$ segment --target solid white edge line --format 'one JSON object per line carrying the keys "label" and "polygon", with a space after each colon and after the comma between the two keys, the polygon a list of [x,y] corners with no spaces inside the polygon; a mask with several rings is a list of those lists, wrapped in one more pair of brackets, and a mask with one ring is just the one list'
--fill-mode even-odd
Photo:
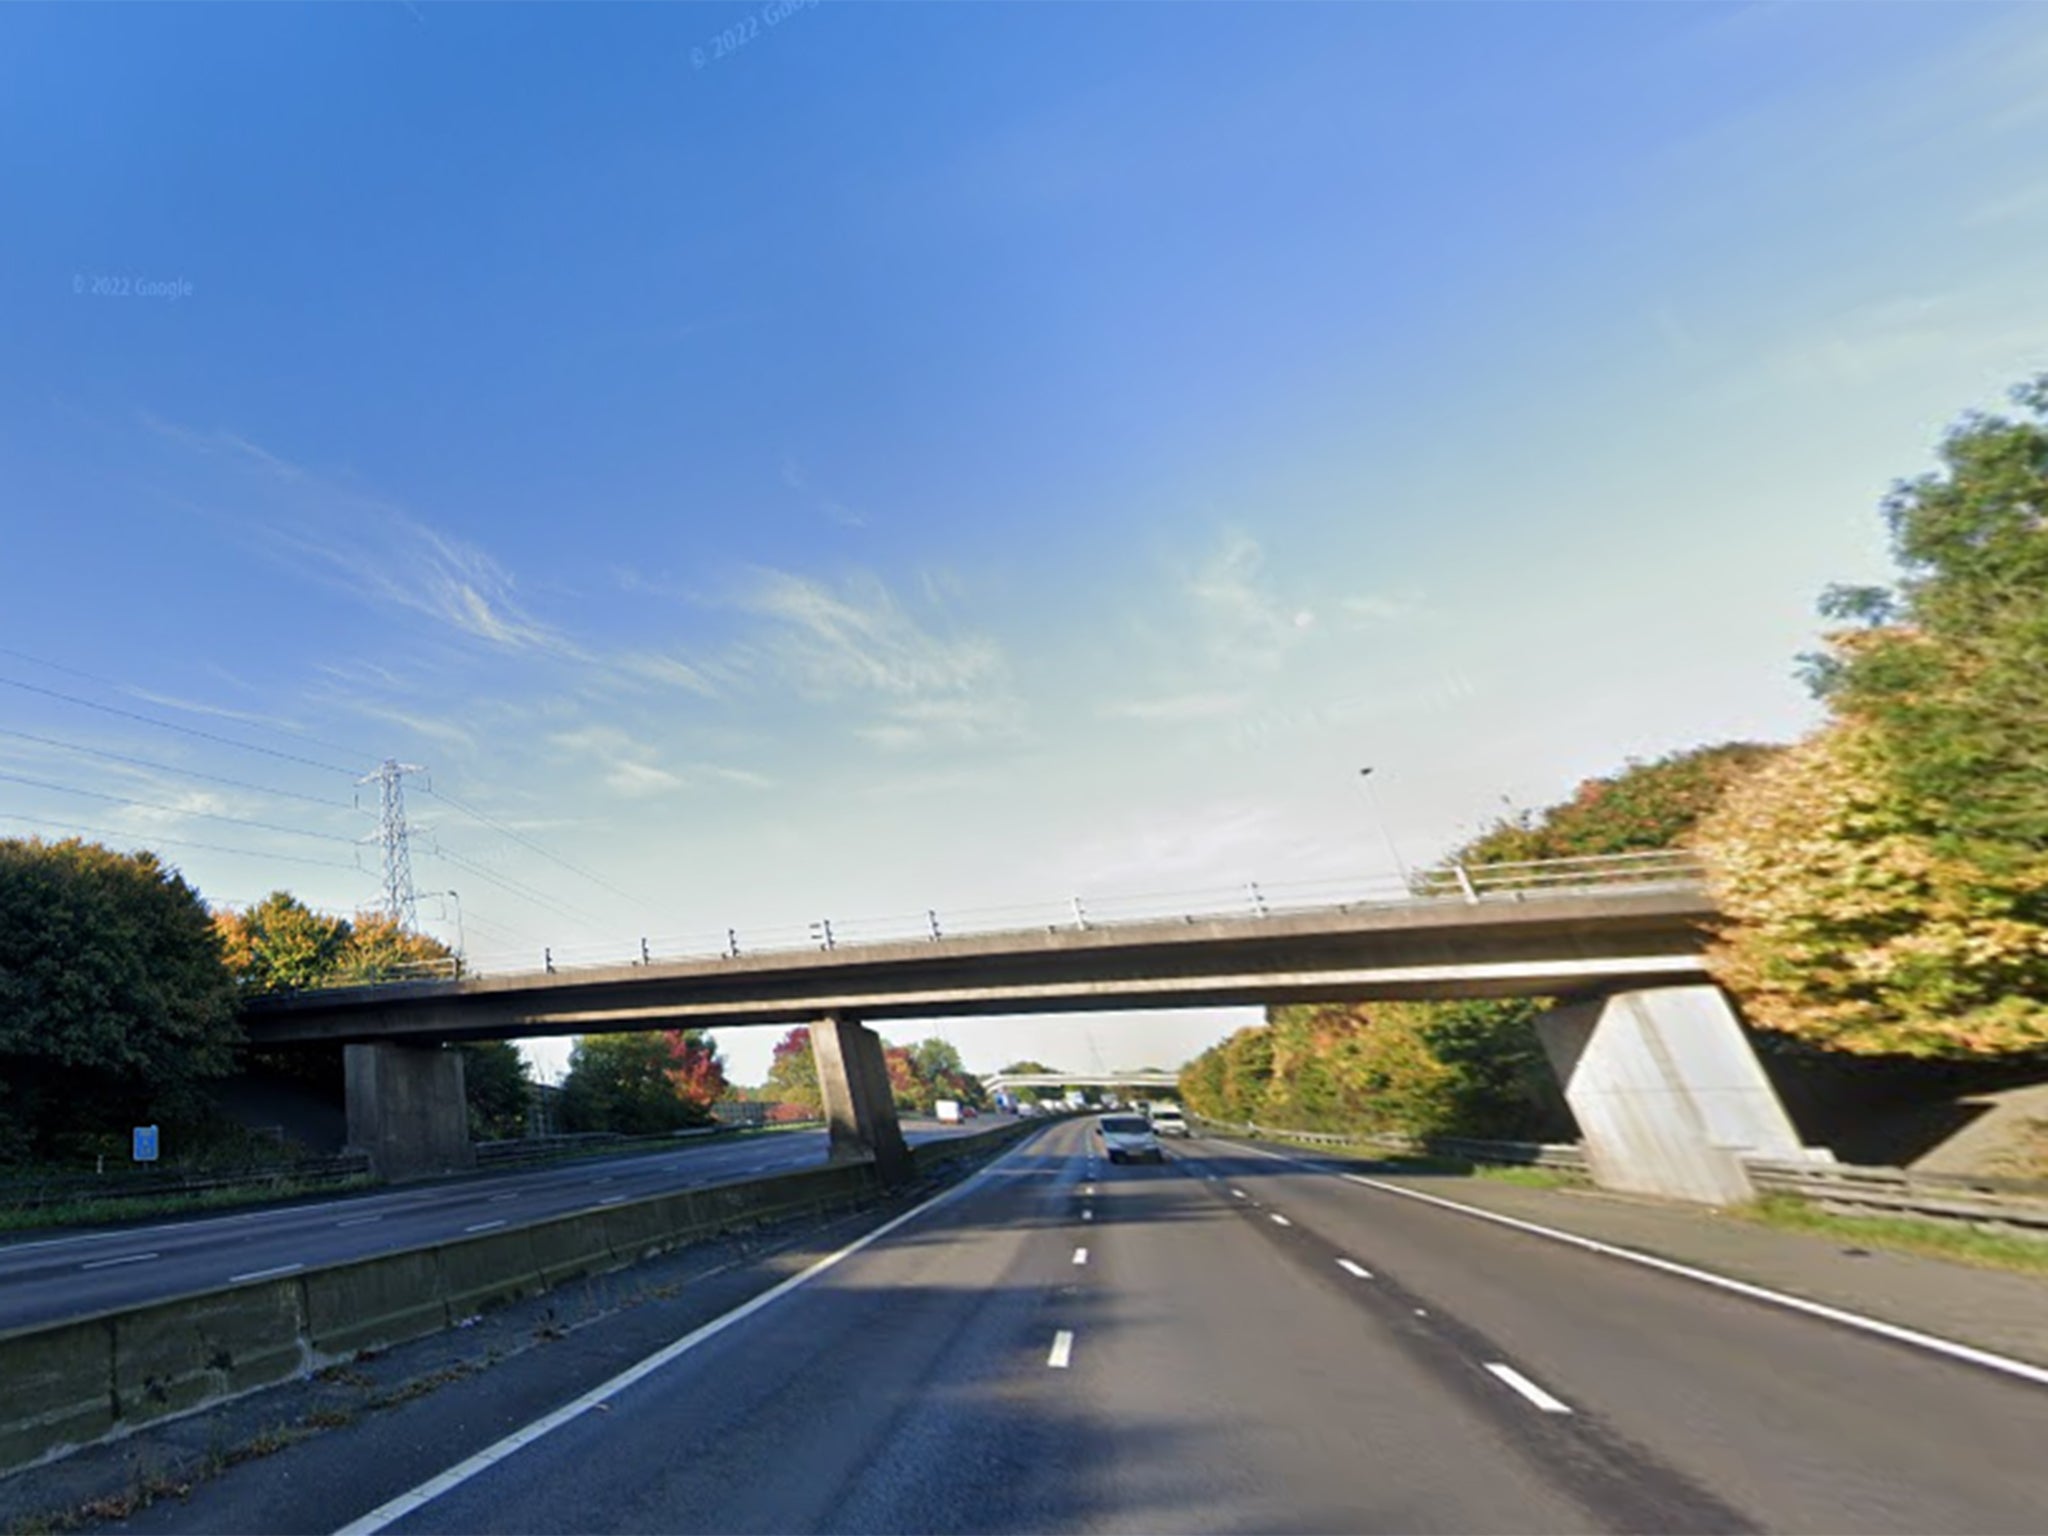
{"label": "solid white edge line", "polygon": [[[1351,1173],[1340,1173],[1341,1178],[1372,1189],[1435,1206],[1684,1279],[2021,1379],[2036,1385],[2048,1386],[2048,1368],[1910,1328],[1642,1252]],[[1314,1171],[1321,1171],[1296,1159],[1246,1146],[1247,1151]]]}
{"label": "solid white edge line", "polygon": [[301,1270],[304,1266],[302,1261],[229,1277],[229,1284],[236,1284],[278,1277]]}
{"label": "solid white edge line", "polygon": [[1086,1247],[1077,1247],[1074,1252],[1072,1263],[1077,1266],[1087,1264],[1089,1251]]}
{"label": "solid white edge line", "polygon": [[1368,1280],[1373,1278],[1371,1272],[1347,1258],[1340,1258],[1336,1261],[1338,1266],[1356,1278]]}
{"label": "solid white edge line", "polygon": [[916,1218],[967,1193],[975,1184],[1028,1145],[1028,1137],[972,1176],[902,1214],[737,1307],[713,1319],[575,1399],[340,1528],[334,1536],[373,1536],[567,1423],[598,1406],[712,1338],[744,1320]]}
{"label": "solid white edge line", "polygon": [[1056,1332],[1047,1362],[1049,1368],[1062,1369],[1069,1367],[1074,1335],[1071,1330],[1060,1330]]}
{"label": "solid white edge line", "polygon": [[1573,1410],[1566,1404],[1549,1393],[1510,1366],[1500,1363],[1486,1363],[1484,1368],[1543,1412],[1557,1414],[1571,1414]]}
{"label": "solid white edge line", "polygon": [[502,1219],[466,1226],[464,1230],[466,1234],[471,1234],[503,1227],[508,1224],[506,1220]]}

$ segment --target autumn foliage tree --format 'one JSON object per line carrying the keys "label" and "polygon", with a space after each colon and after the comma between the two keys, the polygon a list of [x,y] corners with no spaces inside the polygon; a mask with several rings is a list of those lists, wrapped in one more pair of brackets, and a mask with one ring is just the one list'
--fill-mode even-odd
{"label": "autumn foliage tree", "polygon": [[1970,415],[1942,441],[1939,471],[1897,485],[1883,504],[1901,577],[1895,588],[1833,589],[1822,611],[1843,625],[1806,667],[1833,718],[1829,728],[1735,794],[1701,836],[1727,921],[1712,959],[1718,975],[1758,1021],[1795,1038],[1851,1052],[1952,1056],[2048,1053],[2048,377],[2014,391],[2019,419]]}

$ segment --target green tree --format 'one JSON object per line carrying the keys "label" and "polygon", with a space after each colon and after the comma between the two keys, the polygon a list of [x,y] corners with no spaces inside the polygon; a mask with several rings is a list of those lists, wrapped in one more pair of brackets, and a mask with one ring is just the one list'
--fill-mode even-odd
{"label": "green tree", "polygon": [[[1054,1075],[1055,1069],[1035,1061],[1025,1060],[1012,1063],[1001,1069],[1004,1075]],[[1045,1098],[1054,1096],[1031,1087],[1008,1090],[1019,1103],[1036,1103]]]}
{"label": "green tree", "polygon": [[2018,418],[1970,414],[1946,434],[1939,448],[1940,470],[1896,485],[1882,506],[1901,576],[1893,588],[1833,588],[1822,600],[1825,615],[1865,625],[1862,634],[1807,660],[1810,680],[1839,716],[1873,725],[1889,777],[1935,828],[1938,841],[1978,863],[2023,869],[2048,851],[2048,551],[2048,374],[2012,391]]}
{"label": "green tree", "polygon": [[629,1135],[659,1134],[703,1123],[709,1116],[704,1108],[681,1097],[672,1075],[675,1065],[672,1043],[657,1031],[582,1036],[572,1048],[569,1070],[562,1085],[561,1117],[564,1130],[578,1132],[609,1131]]}
{"label": "green tree", "polygon": [[525,1135],[532,1084],[527,1065],[516,1044],[508,1041],[473,1042],[463,1046],[465,1083],[472,1139],[495,1140],[516,1138]]}
{"label": "green tree", "polygon": [[822,1096],[808,1027],[798,1026],[788,1031],[774,1047],[767,1086],[774,1101],[796,1105],[802,1108],[815,1111],[822,1108]]}
{"label": "green tree", "polygon": [[0,840],[0,1158],[42,1158],[125,1133],[135,1123],[189,1119],[202,1112],[201,1085],[231,1071],[240,1037],[233,989],[208,912],[196,891],[152,854],[120,854],[84,841]]}
{"label": "green tree", "polygon": [[1568,799],[1538,811],[1523,812],[1500,820],[1451,856],[1453,860],[1470,865],[1657,851],[1687,845],[1701,820],[1718,805],[1731,786],[1772,759],[1783,748],[1752,742],[1733,742],[1675,752],[1649,762],[1631,761],[1613,775],[1585,779]]}

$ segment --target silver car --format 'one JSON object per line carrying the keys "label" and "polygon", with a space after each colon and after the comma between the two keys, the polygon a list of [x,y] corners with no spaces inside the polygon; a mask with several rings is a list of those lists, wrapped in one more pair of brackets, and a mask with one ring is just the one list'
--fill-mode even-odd
{"label": "silver car", "polygon": [[1127,1114],[1103,1115],[1097,1122],[1095,1131],[1111,1164],[1133,1161],[1164,1162],[1164,1152],[1149,1122],[1143,1115]]}

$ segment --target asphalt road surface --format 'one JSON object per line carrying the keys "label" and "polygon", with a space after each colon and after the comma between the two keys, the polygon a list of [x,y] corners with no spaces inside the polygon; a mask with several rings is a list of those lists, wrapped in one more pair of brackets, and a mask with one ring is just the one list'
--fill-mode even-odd
{"label": "asphalt road surface", "polygon": [[[1174,1143],[1165,1167],[1096,1163],[1088,1121],[1059,1124],[824,1268],[761,1295],[536,1420],[478,1430],[473,1403],[420,1401],[406,1434],[441,1449],[431,1481],[356,1458],[322,1479],[317,1458],[348,1455],[345,1439],[263,1473],[357,1532],[1240,1531],[2043,1531],[2048,1521],[2048,1388],[1418,1202],[1229,1142]],[[177,1514],[191,1529],[234,1529],[232,1476]]]}
{"label": "asphalt road surface", "polygon": [[[680,1139],[672,1152],[586,1159],[435,1184],[309,1203],[0,1242],[0,1330],[37,1324],[226,1285],[272,1278],[302,1268],[442,1242],[471,1233],[519,1225],[632,1199],[823,1164],[827,1137],[822,1129],[759,1134],[701,1144]],[[978,1121],[953,1129],[932,1122],[905,1125],[911,1143],[983,1128],[991,1122]]]}

